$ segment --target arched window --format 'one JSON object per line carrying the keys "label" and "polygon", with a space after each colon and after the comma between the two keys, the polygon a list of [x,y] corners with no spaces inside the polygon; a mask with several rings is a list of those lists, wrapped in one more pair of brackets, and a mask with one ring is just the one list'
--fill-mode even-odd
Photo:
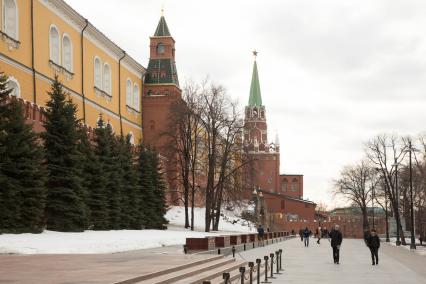
{"label": "arched window", "polygon": [[63,67],[68,71],[72,72],[73,68],[72,63],[72,43],[69,36],[66,34],[64,34],[62,41],[62,59]]}
{"label": "arched window", "polygon": [[103,69],[103,81],[102,85],[103,87],[103,91],[111,95],[111,69],[109,65],[110,64],[105,63]]}
{"label": "arched window", "polygon": [[14,96],[18,98],[20,97],[20,85],[18,81],[14,78],[13,77],[9,77],[7,83],[7,89],[10,89],[11,91],[10,95]]}
{"label": "arched window", "polygon": [[282,184],[281,183],[281,188],[282,192],[287,192],[288,188],[288,180],[285,178],[284,177]]}
{"label": "arched window", "polygon": [[165,47],[163,43],[158,43],[158,46],[157,44],[156,50],[157,54],[163,54],[165,51]]}
{"label": "arched window", "polygon": [[102,71],[101,62],[100,58],[96,57],[95,56],[94,65],[94,84],[98,89],[102,89],[102,74],[101,76]]}
{"label": "arched window", "polygon": [[138,111],[139,111],[139,86],[136,84],[134,84],[133,93],[133,108]]}
{"label": "arched window", "polygon": [[129,139],[129,141],[133,146],[134,144],[134,136],[133,132],[130,131],[128,135]]}
{"label": "arched window", "polygon": [[16,40],[18,39],[18,11],[17,7],[16,0],[4,0],[3,3],[4,18],[3,21],[3,29],[6,34],[12,38]]}
{"label": "arched window", "polygon": [[130,79],[127,79],[126,84],[126,105],[128,106],[132,106],[132,83]]}
{"label": "arched window", "polygon": [[50,60],[57,64],[60,64],[60,41],[58,29],[54,26],[53,25],[50,27],[49,36],[50,58]]}

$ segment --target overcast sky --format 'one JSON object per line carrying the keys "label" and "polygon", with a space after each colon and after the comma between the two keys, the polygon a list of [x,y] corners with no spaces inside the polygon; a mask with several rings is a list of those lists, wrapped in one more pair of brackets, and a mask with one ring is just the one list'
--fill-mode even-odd
{"label": "overcast sky", "polygon": [[377,134],[386,132],[414,135],[425,130],[426,110],[426,1],[402,0],[398,1],[386,0],[379,1],[367,0],[313,0],[241,1],[221,0],[210,1],[168,0],[66,0],[69,4],[133,57],[147,67],[149,56],[149,36],[153,35],[159,19],[162,6],[171,33],[176,41],[176,60],[181,86],[188,79],[199,80],[208,76],[214,81],[223,84],[230,95],[238,99],[242,106],[247,104],[253,63],[252,50],[258,49],[258,64],[263,103],[266,107],[270,140],[279,132],[281,147],[281,173],[304,174],[304,197],[318,202],[323,200],[333,206],[341,202],[332,199],[330,193],[333,179],[337,177],[343,165],[354,163],[363,157],[364,143]]}

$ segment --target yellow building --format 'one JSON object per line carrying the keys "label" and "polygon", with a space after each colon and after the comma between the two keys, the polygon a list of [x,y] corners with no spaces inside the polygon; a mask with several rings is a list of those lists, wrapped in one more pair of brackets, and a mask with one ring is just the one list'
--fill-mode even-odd
{"label": "yellow building", "polygon": [[100,112],[105,120],[109,120],[116,134],[131,134],[135,143],[142,139],[142,114],[141,99],[143,88],[143,78],[146,72],[145,68],[126,53],[62,0],[0,0],[0,71],[5,72],[10,78],[9,86],[14,88],[13,94],[23,99],[39,106],[45,106],[48,99],[48,93],[53,77],[57,74],[66,91],[70,93],[74,103],[78,104],[78,116],[89,126],[95,127]]}

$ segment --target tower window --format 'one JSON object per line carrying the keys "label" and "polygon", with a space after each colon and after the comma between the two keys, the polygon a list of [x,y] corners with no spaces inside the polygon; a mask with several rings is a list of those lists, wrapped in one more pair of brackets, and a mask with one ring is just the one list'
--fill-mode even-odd
{"label": "tower window", "polygon": [[159,43],[156,48],[157,55],[158,54],[163,54],[165,51],[165,47],[163,43]]}
{"label": "tower window", "polygon": [[16,40],[18,39],[18,11],[17,7],[16,0],[4,0],[3,3],[4,18],[3,23],[3,29],[6,34],[12,38]]}

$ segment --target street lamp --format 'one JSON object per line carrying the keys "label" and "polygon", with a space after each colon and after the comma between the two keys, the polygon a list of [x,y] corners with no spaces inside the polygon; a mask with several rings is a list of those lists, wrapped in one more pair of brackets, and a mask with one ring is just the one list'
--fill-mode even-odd
{"label": "street lamp", "polygon": [[[257,222],[257,225],[262,224],[261,216],[263,212],[262,208],[261,199],[263,198],[263,194],[259,186],[258,188],[255,187],[252,193],[253,198],[255,203],[255,214]],[[260,210],[259,208],[260,206]]]}
{"label": "street lamp", "polygon": [[413,194],[412,174],[412,152],[416,150],[412,147],[411,139],[410,141],[409,139],[409,146],[407,151],[409,151],[409,172],[410,180],[409,178],[410,190],[410,197],[411,217],[411,238],[410,249],[416,249],[415,241],[414,222],[414,213]]}
{"label": "street lamp", "polygon": [[[396,203],[397,215],[400,216],[399,205],[400,200],[398,184],[398,165],[397,160],[395,157],[393,166],[395,166],[395,188],[396,194],[395,192]],[[397,222],[397,235],[396,246],[400,246],[401,245],[400,236],[400,227]],[[396,222],[396,217],[395,220]]]}

